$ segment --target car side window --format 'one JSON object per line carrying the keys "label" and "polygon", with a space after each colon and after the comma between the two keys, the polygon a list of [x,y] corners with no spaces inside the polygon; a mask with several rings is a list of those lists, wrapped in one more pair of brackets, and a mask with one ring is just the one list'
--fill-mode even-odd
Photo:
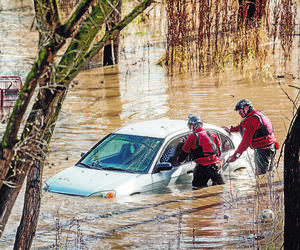
{"label": "car side window", "polygon": [[182,136],[180,137],[175,139],[171,141],[170,141],[160,159],[160,163],[164,162],[168,162],[172,164],[172,166],[177,166],[180,164],[177,162],[177,158],[187,138],[187,136]]}
{"label": "car side window", "polygon": [[220,133],[222,148],[222,152],[225,152],[230,150],[234,150],[234,146],[231,140],[227,137],[221,134]]}
{"label": "car side window", "polygon": [[234,146],[231,140],[230,139],[230,138],[223,134],[219,132],[215,131],[210,131],[216,134],[221,144],[220,148],[221,150],[221,152],[226,152],[230,150],[233,150],[234,148]]}

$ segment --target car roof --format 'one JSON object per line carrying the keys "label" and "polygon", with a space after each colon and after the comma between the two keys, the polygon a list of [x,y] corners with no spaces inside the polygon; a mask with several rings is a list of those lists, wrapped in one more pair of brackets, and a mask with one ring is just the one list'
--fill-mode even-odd
{"label": "car roof", "polygon": [[[189,129],[187,125],[187,121],[182,120],[170,119],[163,119],[159,120],[151,120],[137,123],[125,126],[115,131],[114,132],[114,133],[130,135],[144,136],[156,138],[161,138],[163,139],[167,137],[172,134],[176,134],[180,133],[189,132]],[[204,128],[214,129],[220,131],[220,128],[216,126],[210,124],[204,123]]]}
{"label": "car roof", "polygon": [[170,135],[174,133],[183,132],[187,132],[188,130],[187,122],[182,120],[171,120],[163,119],[161,120],[151,120],[128,125],[117,130],[113,133],[143,136],[158,138],[162,138],[163,139]]}

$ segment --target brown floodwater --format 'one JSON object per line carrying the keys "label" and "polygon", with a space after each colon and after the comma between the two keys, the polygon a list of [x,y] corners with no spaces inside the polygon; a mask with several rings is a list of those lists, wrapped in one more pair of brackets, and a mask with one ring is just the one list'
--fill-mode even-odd
{"label": "brown floodwater", "polygon": [[[160,19],[159,24],[154,22],[143,28],[148,30],[147,34],[134,33],[130,28],[123,39],[119,65],[111,68],[98,68],[83,71],[75,80],[76,84],[70,89],[58,121],[50,147],[50,153],[44,170],[43,181],[73,164],[80,158],[80,154],[86,151],[105,135],[122,126],[140,121],[165,118],[176,119],[187,119],[188,114],[197,114],[206,122],[220,126],[237,124],[241,118],[233,110],[237,101],[242,98],[249,98],[256,108],[265,112],[272,121],[278,141],[283,144],[293,113],[293,106],[282,88],[294,99],[299,91],[288,84],[299,86],[299,80],[282,78],[276,79],[254,76],[250,69],[242,73],[238,71],[229,71],[218,76],[195,73],[185,73],[174,75],[168,75],[165,70],[156,64],[164,52],[164,25]],[[191,191],[191,185],[172,186],[165,190],[112,200],[76,197],[42,192],[42,203],[37,232],[31,249],[49,249],[59,241],[62,249],[164,249],[238,249],[254,247],[257,243],[252,236],[256,229],[255,222],[255,203],[249,202],[255,186],[253,176],[246,171],[241,171],[227,178],[227,185],[207,188],[197,191]],[[0,42],[0,55],[1,75],[20,75],[24,81],[36,54],[36,32],[30,30],[33,14],[29,1],[10,1],[0,0],[0,19],[2,24]],[[0,242],[0,249],[12,249],[15,235],[22,211],[23,191],[19,196]],[[298,75],[298,51],[296,47],[290,70],[291,74]],[[232,194],[239,197],[248,196],[246,200],[238,199],[232,202]],[[281,175],[283,166],[281,161],[275,175]],[[160,32],[149,32],[158,24],[161,28]],[[224,215],[230,215],[229,219],[224,219]],[[3,131],[6,124],[1,124]]]}

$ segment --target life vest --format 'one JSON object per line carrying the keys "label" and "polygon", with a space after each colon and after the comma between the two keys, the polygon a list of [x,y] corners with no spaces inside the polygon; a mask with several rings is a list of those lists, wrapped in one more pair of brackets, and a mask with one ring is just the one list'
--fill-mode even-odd
{"label": "life vest", "polygon": [[196,132],[193,134],[197,137],[196,142],[196,148],[191,150],[191,152],[192,160],[196,160],[195,159],[207,157],[216,154],[218,154],[218,149],[210,132],[208,131],[201,131],[201,145],[200,142],[200,136],[198,132]]}
{"label": "life vest", "polygon": [[[252,138],[254,143],[265,139],[270,135],[273,133],[274,129],[270,121],[265,114],[264,114],[260,111],[255,111],[255,113],[249,115],[245,118],[252,117],[257,117],[260,124],[260,128],[257,129],[254,133],[253,137]],[[243,129],[241,125],[241,135],[243,135],[242,129]]]}

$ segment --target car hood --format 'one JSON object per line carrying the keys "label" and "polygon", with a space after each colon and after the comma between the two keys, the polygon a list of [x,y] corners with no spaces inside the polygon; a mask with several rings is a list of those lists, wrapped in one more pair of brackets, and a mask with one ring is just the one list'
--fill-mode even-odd
{"label": "car hood", "polygon": [[71,195],[85,196],[89,196],[97,192],[104,191],[115,190],[115,191],[125,184],[131,182],[141,174],[124,173],[124,172],[93,169],[78,167],[74,166],[64,170],[45,181],[44,190],[51,192],[66,194]]}

